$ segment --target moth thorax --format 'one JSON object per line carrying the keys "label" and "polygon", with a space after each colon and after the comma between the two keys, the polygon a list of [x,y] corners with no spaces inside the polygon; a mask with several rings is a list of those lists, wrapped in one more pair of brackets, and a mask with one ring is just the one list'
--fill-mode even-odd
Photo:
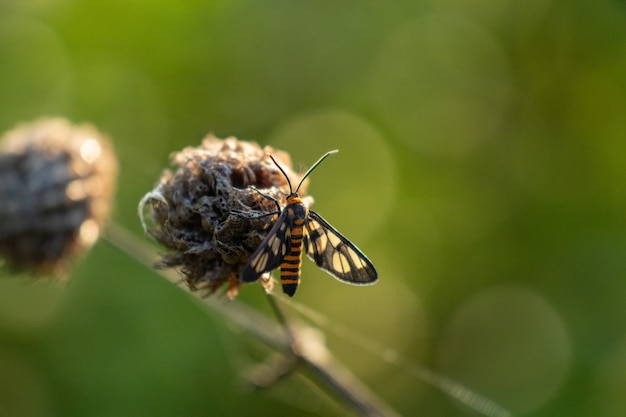
{"label": "moth thorax", "polygon": [[301,198],[299,196],[295,195],[292,194],[287,197],[287,203],[288,205],[297,204],[303,204],[303,202]]}

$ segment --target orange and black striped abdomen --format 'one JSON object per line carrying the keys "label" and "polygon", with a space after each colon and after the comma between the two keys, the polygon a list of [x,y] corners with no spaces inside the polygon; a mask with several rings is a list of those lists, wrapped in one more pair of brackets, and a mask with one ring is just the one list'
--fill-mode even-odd
{"label": "orange and black striped abdomen", "polygon": [[289,242],[289,252],[283,256],[280,266],[280,274],[283,291],[290,296],[294,295],[300,282],[300,273],[302,261],[303,235],[303,228],[306,215],[306,208],[298,201],[293,201],[286,209],[288,212],[288,218],[292,221],[290,230],[288,234]]}

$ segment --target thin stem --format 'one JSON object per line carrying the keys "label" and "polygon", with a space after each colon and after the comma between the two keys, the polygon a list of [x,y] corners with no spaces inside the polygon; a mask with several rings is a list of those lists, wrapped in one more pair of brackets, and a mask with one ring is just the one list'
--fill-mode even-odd
{"label": "thin stem", "polygon": [[[396,417],[400,415],[371,391],[334,357],[324,344],[323,336],[319,330],[308,326],[288,326],[286,318],[273,296],[269,296],[270,303],[279,321],[279,325],[244,304],[234,301],[227,303],[220,302],[214,297],[201,298],[201,302],[212,310],[222,315],[277,351],[296,358],[314,375],[317,382],[362,416],[367,417]],[[104,238],[120,250],[148,268],[152,268],[153,249],[121,226],[110,223]],[[157,274],[180,286],[180,276],[157,269]]]}
{"label": "thin stem", "polygon": [[293,333],[290,328],[286,318],[279,305],[274,295],[268,292],[265,292],[269,303],[273,311],[276,316],[278,321],[285,331],[287,338],[294,342],[294,337]]}

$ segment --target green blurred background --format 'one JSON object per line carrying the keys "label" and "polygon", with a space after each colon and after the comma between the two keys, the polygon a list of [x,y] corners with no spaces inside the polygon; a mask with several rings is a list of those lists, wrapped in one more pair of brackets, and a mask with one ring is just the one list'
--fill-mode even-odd
{"label": "green blurred background", "polygon": [[[154,185],[171,152],[198,143],[206,133],[250,139],[289,151],[297,167],[306,168],[328,149],[341,149],[313,174],[309,189],[317,211],[367,253],[378,267],[381,281],[374,287],[358,288],[340,284],[306,261],[297,301],[385,346],[502,404],[518,416],[626,416],[626,221],[626,5],[620,1],[513,0],[333,1],[294,1],[0,0],[0,131],[44,115],[62,115],[76,122],[90,121],[112,137],[122,166],[113,220],[144,240],[136,213],[137,200]],[[340,416],[347,411],[298,375],[263,393],[246,393],[238,376],[269,352],[262,345],[107,242],[102,240],[76,267],[67,286],[5,276],[0,282],[0,416]],[[404,415],[477,415],[380,355],[371,355],[352,338],[336,334],[325,328],[329,348],[380,396]],[[244,288],[239,300],[267,312],[262,290],[253,285]]]}

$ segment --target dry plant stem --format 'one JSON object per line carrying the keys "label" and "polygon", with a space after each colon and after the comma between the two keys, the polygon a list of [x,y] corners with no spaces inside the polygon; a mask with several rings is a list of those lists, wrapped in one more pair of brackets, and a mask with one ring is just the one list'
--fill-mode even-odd
{"label": "dry plant stem", "polygon": [[342,335],[355,346],[398,367],[401,371],[411,375],[455,399],[466,406],[488,417],[512,417],[512,413],[492,400],[475,392],[443,375],[424,367],[418,365],[403,357],[399,352],[382,345],[351,328],[331,320],[320,313],[291,299],[285,298],[276,299],[309,320],[314,324],[327,330],[337,335]]}
{"label": "dry plant stem", "polygon": [[[268,297],[280,322],[276,323],[241,303],[234,301],[225,303],[215,298],[209,297],[201,299],[204,304],[244,329],[252,335],[272,348],[286,355],[295,356],[316,378],[319,383],[360,415],[367,417],[395,417],[400,415],[396,411],[379,398],[362,383],[327,350],[317,330],[310,327],[290,327],[272,295]],[[112,222],[108,226],[105,237],[110,243],[148,268],[152,268],[153,251],[150,247],[122,227]],[[160,270],[157,273],[172,282],[180,284],[180,276]]]}
{"label": "dry plant stem", "polygon": [[267,299],[279,322],[282,326],[285,331],[287,339],[293,344],[295,340],[293,333],[281,308],[277,302],[274,295],[272,293],[266,292]]}
{"label": "dry plant stem", "polygon": [[282,325],[285,331],[287,339],[291,341],[291,352],[309,369],[324,386],[363,416],[398,416],[399,414],[383,403],[345,367],[333,357],[326,347],[317,331],[311,332],[311,327],[301,328],[290,325],[274,295],[267,293],[268,300],[279,321]]}

